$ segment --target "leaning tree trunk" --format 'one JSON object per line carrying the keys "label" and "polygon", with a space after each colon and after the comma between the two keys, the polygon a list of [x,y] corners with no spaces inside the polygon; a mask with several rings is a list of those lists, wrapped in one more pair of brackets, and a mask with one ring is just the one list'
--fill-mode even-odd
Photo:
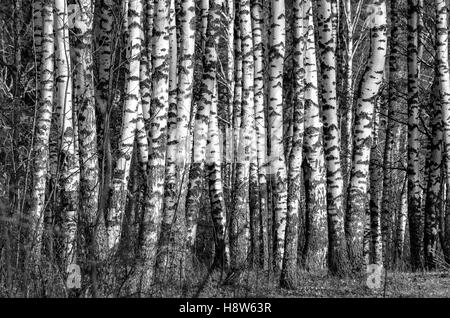
{"label": "leaning tree trunk", "polygon": [[353,158],[347,203],[347,209],[345,229],[350,261],[356,270],[360,270],[363,263],[362,255],[364,228],[364,219],[367,201],[369,162],[371,143],[371,137],[373,126],[373,119],[375,103],[379,92],[383,77],[387,43],[387,38],[386,31],[387,27],[386,16],[386,4],[384,0],[373,1],[373,9],[377,13],[372,15],[370,23],[370,52],[366,68],[363,75],[358,99],[356,109],[355,117]]}
{"label": "leaning tree trunk", "polygon": [[318,2],[319,51],[321,75],[321,100],[323,121],[325,158],[327,173],[327,205],[329,240],[329,251],[328,258],[329,268],[332,273],[336,274],[340,272],[345,273],[347,270],[347,260],[344,227],[344,209],[343,205],[344,191],[344,187],[340,155],[340,138],[337,97],[336,62],[336,44],[337,40],[336,35],[332,33],[337,23],[337,12],[333,12],[336,8],[335,1],[322,0]]}
{"label": "leaning tree trunk", "polygon": [[421,228],[421,188],[420,181],[419,152],[420,146],[418,124],[419,126],[419,103],[418,70],[418,42],[419,36],[417,28],[418,26],[419,13],[418,0],[409,1],[408,16],[408,45],[407,49],[408,67],[408,213],[410,240],[411,262],[413,270],[417,270],[423,267],[423,250]]}
{"label": "leaning tree trunk", "polygon": [[284,242],[286,221],[287,205],[287,174],[284,154],[283,131],[283,74],[285,50],[285,4],[283,0],[271,0],[271,20],[269,58],[269,87],[268,91],[269,99],[270,146],[270,178],[272,179],[273,191],[273,201],[275,220],[274,256],[273,265],[276,270],[281,270],[284,251]]}

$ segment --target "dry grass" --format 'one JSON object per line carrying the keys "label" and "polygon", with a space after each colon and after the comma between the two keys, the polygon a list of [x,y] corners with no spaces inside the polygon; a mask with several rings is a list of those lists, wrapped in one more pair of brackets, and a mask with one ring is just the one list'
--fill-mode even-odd
{"label": "dry grass", "polygon": [[[293,290],[282,289],[274,277],[270,277],[265,273],[252,271],[247,273],[238,286],[223,286],[220,282],[220,273],[216,272],[210,275],[205,284],[204,280],[192,285],[189,293],[182,296],[189,297],[197,296],[202,298],[247,297],[278,298],[318,298],[326,297],[335,298],[401,298],[416,297],[420,298],[437,297],[450,297],[450,272],[425,272],[421,273],[401,272],[388,272],[385,285],[384,276],[380,290],[372,290],[367,287],[365,277],[341,278],[332,277],[324,273],[317,273],[299,272],[297,288]],[[183,295],[172,288],[163,292],[158,293],[158,297],[179,297]],[[200,292],[199,285],[203,285]]]}

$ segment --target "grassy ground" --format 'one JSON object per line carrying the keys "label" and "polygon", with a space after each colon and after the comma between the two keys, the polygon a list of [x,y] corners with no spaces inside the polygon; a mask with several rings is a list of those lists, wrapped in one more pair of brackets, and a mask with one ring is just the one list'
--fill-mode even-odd
{"label": "grassy ground", "polygon": [[[366,284],[366,274],[356,277],[338,278],[330,276],[326,272],[312,273],[299,270],[296,288],[292,289],[286,289],[280,288],[278,279],[273,276],[269,277],[266,272],[254,270],[243,273],[239,282],[235,285],[223,285],[227,273],[216,271],[208,274],[206,268],[198,268],[185,277],[190,281],[189,286],[182,286],[178,275],[169,275],[153,286],[152,290],[140,297],[169,297],[176,298],[180,297],[195,298],[302,298],[319,298],[323,297],[340,298],[405,298],[412,297],[416,298],[443,297],[450,298],[450,269],[446,268],[439,271],[429,272],[388,271],[386,278],[382,275],[381,289],[376,290],[368,288]],[[0,283],[0,297],[42,297],[42,283],[35,286],[29,286],[29,293],[25,294],[18,289],[21,285],[7,292]],[[48,276],[53,279],[46,282],[46,297],[67,297],[63,291],[63,281],[52,275]],[[119,297],[137,297],[128,293],[126,288],[122,288]],[[42,277],[31,277],[31,282]],[[91,297],[87,295],[81,297]],[[47,285],[51,284],[51,288]]]}
{"label": "grassy ground", "polygon": [[[208,279],[193,285],[192,292],[184,296],[191,297],[212,297],[216,298],[229,297],[261,297],[265,298],[292,297],[298,298],[305,297],[360,298],[385,297],[394,298],[417,297],[421,298],[432,297],[450,297],[450,272],[426,272],[420,273],[398,272],[387,272],[387,280],[383,280],[380,290],[372,290],[366,287],[366,277],[338,279],[325,274],[299,273],[298,286],[293,290],[282,289],[274,279],[269,279],[261,273],[248,273],[239,286],[224,286],[220,284],[220,273],[212,273]],[[166,290],[169,294],[165,292],[159,295],[163,297],[181,297],[176,288],[172,288],[172,292]]]}

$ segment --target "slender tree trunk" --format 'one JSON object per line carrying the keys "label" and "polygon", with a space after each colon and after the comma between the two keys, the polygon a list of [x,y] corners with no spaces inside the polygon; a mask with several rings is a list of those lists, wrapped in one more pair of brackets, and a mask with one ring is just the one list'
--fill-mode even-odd
{"label": "slender tree trunk", "polygon": [[80,111],[78,119],[80,139],[80,166],[81,170],[80,187],[81,197],[80,226],[82,233],[83,241],[88,247],[87,262],[92,261],[100,247],[96,245],[94,234],[94,230],[97,224],[98,216],[99,180],[98,170],[97,137],[95,105],[93,63],[93,43],[92,39],[94,14],[93,13],[93,5],[91,0],[83,0],[79,2],[80,7],[80,11],[75,20],[74,31],[76,40],[74,41],[75,61],[74,77],[75,81],[74,102],[77,104]]}
{"label": "slender tree trunk", "polygon": [[211,0],[200,0],[200,7],[201,27],[201,34],[202,52],[206,51],[205,50],[205,46],[207,41],[206,35],[207,35],[208,20],[208,16],[210,8],[210,1],[213,1]]}
{"label": "slender tree trunk", "polygon": [[136,127],[139,99],[140,60],[141,46],[141,20],[142,8],[140,0],[130,0],[128,11],[129,19],[129,26],[128,24],[129,35],[128,48],[130,52],[130,58],[128,64],[128,70],[126,86],[126,96],[123,108],[123,115],[121,133],[118,150],[118,156],[112,182],[110,200],[110,209],[108,215],[107,229],[108,249],[113,251],[118,245],[127,196],[127,191],[131,160],[136,132]]}
{"label": "slender tree trunk", "polygon": [[[100,0],[100,13],[99,32],[96,38],[98,54],[97,63],[98,61],[98,80],[95,95],[98,125],[97,140],[99,150],[100,185],[99,193],[100,191],[97,236],[99,240],[106,240],[105,226],[106,204],[111,184],[112,172],[112,165],[111,142],[109,135],[109,111],[112,100],[112,92],[113,70],[111,66],[114,59],[114,54],[112,53],[113,43],[112,33],[113,29],[113,4],[112,0]],[[102,260],[105,256],[103,252],[99,256]]]}
{"label": "slender tree trunk", "polygon": [[434,94],[434,105],[431,124],[432,136],[430,142],[430,147],[431,153],[428,166],[428,180],[425,204],[424,244],[425,260],[425,267],[430,270],[434,269],[436,265],[436,257],[438,234],[438,218],[441,212],[442,203],[441,200],[441,184],[442,178],[441,174],[442,170],[442,140],[443,136],[442,125],[442,117],[437,78],[436,78],[433,86]]}
{"label": "slender tree trunk", "polygon": [[33,32],[33,41],[35,57],[35,67],[37,83],[37,87],[39,88],[42,57],[41,55],[42,53],[43,29],[43,17],[42,13],[44,4],[42,0],[33,0],[32,4]]}
{"label": "slender tree trunk", "polygon": [[382,162],[381,154],[378,148],[380,141],[380,131],[381,125],[380,121],[381,103],[377,102],[378,106],[375,110],[372,138],[372,142],[370,154],[370,165],[369,169],[370,177],[370,199],[368,209],[369,209],[370,223],[371,258],[369,263],[365,264],[372,264],[383,265],[381,229],[381,213],[380,213],[382,185]]}
{"label": "slender tree trunk", "polygon": [[362,257],[364,226],[364,218],[366,209],[367,199],[369,165],[374,109],[377,96],[378,96],[383,77],[387,43],[386,28],[387,30],[386,18],[387,14],[385,1],[382,0],[373,2],[373,9],[378,13],[373,15],[372,21],[370,21],[370,52],[366,68],[363,75],[356,109],[355,118],[352,167],[348,194],[345,230],[346,234],[347,246],[351,263],[356,270],[360,270],[363,262]]}
{"label": "slender tree trunk", "polygon": [[78,196],[80,176],[78,169],[78,165],[76,123],[72,100],[72,71],[70,59],[70,55],[68,19],[67,4],[65,0],[55,0],[55,25],[56,47],[56,64],[57,68],[56,81],[56,108],[60,114],[60,136],[62,137],[60,158],[63,195],[62,196],[62,206],[63,214],[62,218],[63,236],[63,243],[62,258],[64,263],[70,264],[75,261],[75,250],[76,246],[75,238],[77,226],[78,210]]}
{"label": "slender tree trunk", "polygon": [[442,234],[442,238],[441,245],[443,249],[444,254],[444,258],[446,262],[446,263],[450,263],[450,245],[449,241],[450,233],[450,209],[449,202],[448,198],[450,197],[450,187],[447,186],[445,193],[445,214],[443,211],[441,218],[441,228],[443,229]]}
{"label": "slender tree trunk", "polygon": [[192,94],[194,75],[194,65],[193,61],[195,50],[195,0],[182,0],[180,16],[180,40],[181,38],[178,66],[178,84],[177,107],[177,129],[178,151],[177,161],[180,165],[180,175],[183,175],[186,163],[188,159],[190,146],[188,137],[189,135],[189,128],[192,99]]}
{"label": "slender tree trunk", "polygon": [[152,0],[145,0],[143,8],[143,33],[141,59],[140,65],[141,79],[140,84],[142,103],[143,115],[146,129],[149,133],[151,130],[151,116],[152,80],[153,66],[152,62],[153,40],[153,31],[155,2]]}
{"label": "slender tree trunk", "polygon": [[170,0],[158,0],[155,4],[155,14],[153,30],[153,40],[152,63],[153,67],[152,82],[152,105],[150,121],[151,130],[150,133],[151,138],[150,147],[148,190],[141,231],[143,239],[141,249],[140,260],[141,282],[140,291],[147,293],[154,278],[154,272],[162,218],[164,194],[165,171],[167,144],[167,130],[169,103],[170,58]]}
{"label": "slender tree trunk", "polygon": [[305,70],[304,65],[305,38],[308,28],[308,18],[310,13],[306,11],[311,9],[310,1],[296,0],[293,7],[294,17],[293,25],[294,31],[294,67],[293,71],[294,77],[294,104],[292,146],[289,156],[288,189],[288,203],[285,244],[285,250],[280,282],[281,286],[288,288],[295,288],[297,281],[296,272],[297,268],[298,230],[302,173],[303,149],[304,119]]}
{"label": "slender tree trunk", "polygon": [[96,104],[99,120],[99,137],[98,139],[100,147],[104,145],[102,143],[106,128],[106,118],[109,101],[112,58],[113,26],[114,21],[113,10],[113,0],[100,0],[100,8],[98,9],[100,17],[99,28],[96,39],[98,52],[98,81],[96,89]]}
{"label": "slender tree trunk", "polygon": [[[181,2],[180,15],[180,25],[179,29],[180,41],[177,70],[178,79],[177,94],[177,122],[176,131],[177,135],[176,142],[177,152],[176,159],[177,169],[176,182],[180,182],[179,185],[175,184],[176,188],[175,195],[179,197],[182,193],[185,176],[186,167],[190,153],[191,145],[189,137],[190,133],[190,120],[192,105],[192,95],[194,76],[194,62],[193,62],[195,50],[195,0],[185,0]],[[184,231],[185,219],[185,215],[178,215],[177,218],[181,227],[180,231]],[[168,182],[166,185],[166,191],[171,191],[167,189],[173,186]],[[183,276],[185,271],[182,267],[180,270]]]}
{"label": "slender tree trunk", "polygon": [[284,242],[286,222],[287,204],[287,174],[284,154],[283,133],[283,74],[285,50],[285,4],[283,0],[271,0],[271,20],[269,58],[269,105],[270,141],[270,163],[273,192],[273,201],[275,220],[274,256],[273,265],[276,270],[281,270],[284,251]]}
{"label": "slender tree trunk", "polygon": [[165,279],[168,272],[170,277],[177,274],[174,269],[179,263],[176,259],[176,255],[169,255],[171,246],[174,241],[174,236],[177,231],[175,223],[175,219],[178,199],[176,174],[177,170],[177,152],[178,148],[177,137],[177,68],[177,39],[176,30],[175,1],[170,0],[169,25],[169,53],[169,106],[167,118],[167,146],[165,176],[164,205],[161,228],[160,241],[158,245],[157,262],[157,268],[162,275],[158,275],[160,280]]}
{"label": "slender tree trunk", "polygon": [[214,229],[214,238],[215,246],[214,265],[220,268],[226,267],[229,262],[225,247],[225,236],[226,224],[225,205],[223,189],[222,176],[221,167],[222,169],[222,163],[220,146],[217,103],[218,105],[217,92],[217,86],[215,86],[213,94],[213,98],[211,103],[208,133],[208,143],[206,151],[206,161],[208,174],[211,209],[211,213]]}
{"label": "slender tree trunk", "polygon": [[[235,75],[235,60],[234,56],[235,52],[234,47],[235,39],[234,35],[235,25],[235,5],[234,0],[227,0],[227,16],[228,26],[226,30],[227,52],[227,69],[226,76],[228,84],[227,105],[227,116],[228,124],[225,129],[224,148],[225,156],[226,158],[224,170],[224,178],[225,194],[227,205],[231,205],[231,199],[232,179],[234,151],[233,149],[234,143],[233,135],[234,131],[233,120],[233,109],[234,101],[235,83],[234,79]],[[225,233],[228,239],[229,230]],[[229,245],[227,242],[227,247],[229,250]]]}
{"label": "slender tree trunk", "polygon": [[[443,136],[446,166],[446,172],[447,188],[450,188],[450,135],[450,87],[448,49],[448,10],[446,1],[442,0],[436,0],[435,4],[436,8],[436,50],[437,76],[439,80],[439,101],[442,107],[443,129]],[[450,230],[450,216],[449,209],[446,207],[445,226],[445,238],[447,242],[444,248],[446,261],[449,262],[450,258]],[[449,197],[447,197],[447,201],[449,201]]]}
{"label": "slender tree trunk", "polygon": [[47,183],[47,168],[49,156],[49,144],[51,120],[52,114],[54,90],[54,59],[53,5],[51,0],[46,0],[42,5],[42,44],[41,51],[42,55],[40,65],[40,95],[38,114],[36,125],[34,150],[35,154],[34,161],[34,169],[32,197],[32,206],[30,215],[33,219],[33,229],[32,233],[34,240],[32,243],[32,255],[36,256],[36,261],[39,261],[42,247],[45,201],[45,195]]}
{"label": "slender tree trunk", "polygon": [[419,98],[418,75],[418,41],[419,37],[417,28],[418,24],[419,14],[418,0],[409,1],[408,14],[408,212],[411,256],[411,263],[413,270],[420,270],[423,266],[423,243],[421,231],[421,193],[420,178],[419,155],[420,144],[418,127],[419,123]]}
{"label": "slender tree trunk", "polygon": [[321,103],[323,111],[325,160],[327,172],[327,204],[329,239],[329,248],[328,263],[330,271],[335,274],[347,271],[347,260],[344,227],[344,209],[343,205],[344,191],[344,186],[341,166],[340,151],[340,134],[339,127],[336,78],[336,44],[337,40],[336,35],[332,31],[336,29],[337,21],[337,14],[335,1],[323,0],[318,2],[319,52],[322,78],[321,82]]}
{"label": "slender tree trunk", "polygon": [[207,41],[205,49],[203,74],[201,90],[201,95],[195,120],[193,157],[193,161],[190,167],[188,189],[186,201],[186,267],[187,275],[192,275],[195,242],[197,225],[197,219],[203,186],[205,159],[208,129],[211,104],[214,98],[215,91],[217,66],[218,56],[216,48],[218,42],[219,30],[221,19],[221,12],[222,0],[214,0],[211,4],[208,19]]}
{"label": "slender tree trunk", "polygon": [[405,239],[406,228],[407,218],[408,205],[407,196],[407,179],[406,177],[403,183],[402,191],[400,195],[400,206],[397,217],[395,221],[396,228],[395,237],[395,264],[401,264],[403,260],[403,255]]}
{"label": "slender tree trunk", "polygon": [[[250,239],[251,243],[249,264],[252,268],[256,268],[260,262],[259,258],[261,249],[259,244],[260,234],[259,236],[260,230],[259,228],[260,224],[260,207],[259,188],[258,177],[259,179],[257,160],[257,147],[256,124],[256,119],[253,122],[253,128],[251,132],[249,179],[249,199]],[[255,119],[255,108],[252,108],[252,115]]]}
{"label": "slender tree trunk", "polygon": [[256,136],[257,158],[259,193],[259,207],[260,231],[259,235],[260,247],[259,251],[261,263],[264,269],[268,269],[269,251],[268,226],[268,215],[269,211],[268,207],[267,178],[266,166],[267,162],[267,144],[266,140],[267,136],[264,95],[265,95],[264,72],[264,54],[263,31],[264,25],[263,4],[261,0],[257,0],[252,3],[252,25],[255,75],[254,76],[254,92],[255,114],[255,130]]}
{"label": "slender tree trunk", "polygon": [[399,4],[397,0],[391,0],[391,22],[390,43],[389,66],[388,106],[387,123],[383,160],[383,175],[381,201],[381,220],[382,242],[385,260],[384,261],[387,267],[389,264],[389,252],[393,247],[392,226],[393,215],[391,207],[394,196],[392,195],[393,189],[392,184],[393,180],[393,165],[394,145],[397,140],[400,128],[394,118],[396,113],[400,112],[402,108],[401,95],[401,86],[398,84],[401,82],[402,72],[400,62],[400,30],[399,26],[400,22],[400,18],[398,8]]}
{"label": "slender tree trunk", "polygon": [[240,36],[242,43],[242,93],[241,116],[241,123],[239,131],[239,144],[236,165],[236,175],[234,183],[234,199],[230,221],[230,227],[231,267],[236,270],[249,265],[250,239],[249,187],[250,161],[252,133],[254,125],[253,119],[254,113],[254,68],[253,45],[252,30],[250,10],[250,0],[245,0],[240,3],[239,12]]}
{"label": "slender tree trunk", "polygon": [[342,116],[341,123],[341,139],[342,169],[342,173],[344,180],[344,188],[347,188],[349,179],[352,162],[353,142],[353,102],[354,98],[353,85],[353,58],[354,54],[353,35],[354,23],[352,15],[352,0],[343,0],[341,6],[343,21],[339,21],[343,26],[342,30],[345,31],[340,35],[343,43],[343,52],[339,52],[344,55],[344,63],[342,79],[343,83],[343,95],[341,101]]}
{"label": "slender tree trunk", "polygon": [[318,88],[317,69],[316,50],[314,32],[313,12],[309,3],[307,11],[308,20],[308,30],[306,43],[305,62],[305,93],[304,116],[305,127],[304,146],[304,157],[303,166],[305,186],[306,206],[306,212],[305,225],[306,229],[304,246],[303,250],[302,265],[308,270],[316,270],[325,268],[328,249],[327,220],[326,181],[326,173],[323,142],[323,126],[320,114],[320,110],[318,98]]}
{"label": "slender tree trunk", "polygon": [[[240,7],[240,2],[235,4],[234,13],[235,17],[234,26],[234,61],[235,61],[234,68],[234,89],[233,96],[232,119],[232,136],[233,140],[232,145],[232,164],[231,180],[230,185],[232,189],[235,186],[236,172],[236,166],[238,158],[238,154],[240,141],[240,131],[242,116],[243,72],[242,38],[241,37],[241,26],[239,17]],[[232,191],[232,200],[234,200],[235,193]]]}

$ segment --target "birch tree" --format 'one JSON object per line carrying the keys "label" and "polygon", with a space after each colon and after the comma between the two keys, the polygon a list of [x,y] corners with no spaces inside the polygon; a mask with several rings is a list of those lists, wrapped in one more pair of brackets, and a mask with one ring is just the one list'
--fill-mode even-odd
{"label": "birch tree", "polygon": [[263,267],[267,270],[269,257],[270,241],[268,235],[268,223],[269,215],[267,184],[267,129],[265,107],[265,98],[264,53],[263,31],[264,26],[263,3],[259,0],[252,2],[252,28],[253,38],[254,60],[254,93],[255,115],[255,126],[257,154],[259,197],[260,223],[261,225],[260,242],[262,251],[261,258],[263,261]]}
{"label": "birch tree", "polygon": [[193,158],[189,173],[189,179],[186,203],[186,264],[187,270],[192,270],[193,262],[192,264],[197,225],[197,218],[201,197],[205,165],[207,137],[211,104],[214,97],[214,88],[216,84],[216,76],[218,55],[216,49],[218,41],[222,0],[214,0],[211,4],[208,19],[208,26],[206,34],[207,39],[206,44],[203,65],[203,73],[201,91],[201,97],[195,119]]}
{"label": "birch tree", "polygon": [[343,95],[341,98],[342,117],[341,122],[341,157],[344,181],[344,186],[347,187],[350,173],[352,156],[353,136],[353,100],[354,102],[353,79],[354,41],[353,38],[356,25],[363,1],[358,1],[357,9],[356,10],[357,16],[353,17],[353,8],[351,0],[342,0],[344,1],[339,1],[340,7],[341,18],[339,22],[340,30],[340,39],[342,51],[338,53],[342,54],[343,60],[343,66],[342,85]]}
{"label": "birch tree", "polygon": [[108,196],[111,183],[112,173],[113,168],[112,163],[111,144],[110,135],[108,131],[109,125],[109,109],[108,105],[112,105],[112,94],[113,70],[112,65],[114,60],[113,45],[113,25],[114,21],[112,0],[102,0],[96,8],[95,13],[99,12],[99,22],[96,35],[96,47],[98,51],[96,61],[98,65],[97,84],[95,91],[95,99],[97,114],[97,119],[99,123],[97,139],[99,150],[100,183],[99,214],[104,216],[99,218],[99,223],[105,219],[106,211],[106,200]]}
{"label": "birch tree", "polygon": [[98,249],[94,241],[94,228],[96,227],[98,215],[97,215],[99,192],[98,158],[97,151],[97,137],[94,86],[93,43],[92,35],[94,14],[93,13],[93,5],[91,0],[84,0],[79,2],[79,8],[80,12],[75,16],[74,33],[76,40],[74,41],[75,61],[74,77],[75,81],[74,102],[78,104],[79,114],[78,120],[79,126],[80,148],[80,189],[82,204],[82,208],[80,218],[84,238],[89,250],[89,257],[93,257]]}
{"label": "birch tree", "polygon": [[438,82],[438,78],[436,77],[433,84],[433,107],[431,128],[432,132],[430,143],[430,150],[431,152],[428,167],[429,167],[425,205],[424,239],[425,267],[430,270],[435,268],[436,264],[437,238],[438,231],[437,224],[437,218],[441,214],[440,207],[442,207],[441,185],[442,175],[441,177],[442,167],[442,140],[443,136],[442,125],[442,117],[441,106],[439,98]]}
{"label": "birch tree", "polygon": [[211,213],[214,229],[214,240],[215,244],[214,265],[221,268],[226,267],[229,261],[229,256],[225,247],[225,236],[226,226],[225,203],[224,198],[221,166],[222,168],[222,162],[220,149],[220,145],[218,121],[218,111],[217,107],[218,101],[217,82],[215,89],[214,87],[212,102],[211,100],[210,113],[206,153],[206,160],[208,175],[208,180],[211,208]]}
{"label": "birch tree", "polygon": [[170,62],[169,58],[170,48],[170,1],[166,0],[160,0],[155,3],[155,14],[153,30],[153,40],[152,63],[153,67],[152,78],[152,94],[151,129],[150,133],[151,139],[150,145],[151,150],[149,160],[149,186],[147,202],[148,206],[145,207],[142,225],[142,239],[143,237],[140,269],[141,273],[141,291],[147,291],[154,278],[154,269],[156,262],[157,244],[161,229],[162,213],[164,198],[165,169],[167,145],[167,129],[169,102],[169,80]]}
{"label": "birch tree", "polygon": [[419,2],[416,0],[409,2],[408,11],[408,45],[407,49],[408,83],[408,217],[410,233],[411,263],[413,269],[417,270],[423,266],[423,244],[421,236],[421,195],[419,157],[419,149],[420,147],[418,127],[419,123],[419,98],[418,75],[418,46],[419,36],[418,32],[419,6]]}
{"label": "birch tree", "polygon": [[406,232],[407,214],[408,205],[407,200],[407,187],[406,181],[405,183],[401,197],[401,205],[396,222],[397,228],[396,233],[395,231],[396,237],[396,247],[395,245],[396,250],[397,264],[401,262],[404,251],[405,235]]}
{"label": "birch tree", "polygon": [[34,0],[32,3],[33,31],[33,35],[35,59],[36,78],[38,79],[40,78],[41,66],[40,68],[41,62],[42,45],[43,35],[43,18],[42,14],[43,8],[43,2],[39,0]]}
{"label": "birch tree", "polygon": [[234,204],[230,218],[230,226],[231,230],[230,237],[231,267],[235,270],[247,265],[250,249],[250,226],[249,201],[249,185],[250,163],[252,133],[254,125],[253,119],[254,113],[254,68],[253,45],[252,30],[250,10],[250,1],[241,1],[239,9],[239,22],[241,34],[242,56],[242,93],[241,116],[241,123],[239,131],[239,145],[236,166],[235,165],[236,173],[234,184]]}
{"label": "birch tree", "polygon": [[368,208],[368,217],[369,229],[369,244],[372,248],[369,248],[371,258],[369,257],[370,262],[366,262],[366,265],[374,263],[374,264],[383,265],[381,230],[381,213],[380,209],[381,201],[382,172],[381,169],[382,164],[381,154],[378,149],[380,141],[380,133],[381,125],[380,121],[381,103],[377,101],[377,106],[374,111],[374,120],[372,138],[372,143],[370,153],[370,167],[369,171],[370,177],[370,193],[369,191],[370,198]]}
{"label": "birch tree", "polygon": [[189,147],[188,143],[190,112],[191,114],[192,94],[194,75],[194,66],[193,59],[195,51],[195,4],[193,0],[184,0],[181,5],[180,20],[180,48],[178,66],[178,84],[177,107],[177,129],[178,151],[177,161],[181,165],[180,170],[180,175],[184,174],[184,168]]}
{"label": "birch tree", "polygon": [[[436,75],[439,80],[439,102],[442,108],[443,128],[443,137],[445,156],[446,181],[447,189],[450,189],[450,165],[448,161],[450,145],[450,86],[448,52],[448,9],[445,1],[436,0],[435,4],[436,20],[436,62],[437,66]],[[445,227],[445,233],[442,234],[446,241],[443,247],[446,257],[446,261],[448,261],[450,250],[448,241],[450,237],[450,215],[447,209],[444,219]]]}
{"label": "birch tree", "polygon": [[399,1],[393,0],[391,3],[391,23],[390,38],[389,71],[388,104],[387,122],[386,133],[383,157],[383,175],[381,199],[381,220],[382,242],[386,257],[388,252],[392,249],[393,236],[391,235],[392,231],[392,224],[394,224],[394,214],[390,208],[390,204],[394,197],[392,193],[393,188],[391,183],[395,180],[392,176],[394,149],[395,151],[395,142],[400,136],[400,127],[394,119],[394,115],[401,110],[402,105],[401,100],[401,90],[402,92],[401,81],[403,72],[401,68],[400,35],[400,28]]}
{"label": "birch tree", "polygon": [[49,153],[49,147],[50,129],[52,113],[54,93],[54,37],[53,26],[54,22],[53,13],[53,4],[51,0],[48,0],[42,3],[42,40],[40,70],[40,97],[37,122],[36,121],[34,152],[35,152],[34,167],[34,181],[32,195],[32,209],[30,214],[33,219],[33,233],[35,240],[32,246],[32,253],[39,261],[42,245],[42,241],[44,218],[45,198],[45,194],[47,183],[47,169]]}
{"label": "birch tree", "polygon": [[305,57],[305,93],[304,116],[305,127],[304,142],[304,156],[303,167],[305,187],[306,207],[305,221],[307,225],[307,231],[305,234],[305,240],[301,264],[308,270],[316,270],[325,268],[328,248],[327,225],[326,174],[323,141],[323,125],[320,113],[318,90],[317,65],[314,30],[313,11],[307,9],[308,23]]}
{"label": "birch tree", "polygon": [[206,37],[207,33],[208,22],[208,18],[210,7],[210,1],[213,1],[211,0],[200,0],[200,8],[201,26],[201,30],[200,28],[201,34],[202,52],[204,52],[207,39]]}
{"label": "birch tree", "polygon": [[347,203],[346,223],[345,230],[350,260],[354,268],[361,269],[362,259],[362,251],[364,224],[364,218],[367,201],[369,162],[370,150],[372,139],[371,135],[373,126],[373,118],[376,99],[378,95],[383,76],[387,44],[386,25],[386,5],[385,1],[381,0],[373,2],[373,12],[370,23],[371,28],[370,33],[370,51],[367,63],[362,79],[355,114],[354,140],[353,158]]}
{"label": "birch tree", "polygon": [[336,48],[337,38],[333,31],[337,22],[337,14],[335,1],[322,0],[318,2],[318,20],[319,36],[318,40],[319,46],[319,57],[322,72],[321,89],[321,103],[323,111],[324,139],[325,160],[327,172],[327,205],[329,236],[329,267],[331,272],[336,273],[346,270],[346,252],[344,226],[344,210],[343,203],[344,193],[343,188],[344,186],[341,166],[340,151],[340,138],[338,112],[336,78]]}
{"label": "birch tree", "polygon": [[140,85],[142,104],[143,114],[146,130],[150,132],[151,103],[152,93],[152,77],[153,67],[152,62],[153,40],[153,30],[154,18],[155,2],[152,0],[144,1],[143,10],[143,31],[142,47],[140,67],[141,77]]}
{"label": "birch tree", "polygon": [[107,224],[107,229],[108,249],[113,250],[116,248],[120,238],[121,229],[127,196],[127,188],[129,179],[131,160],[135,138],[138,106],[139,102],[140,57],[141,49],[141,22],[142,6],[140,0],[130,0],[128,11],[129,17],[129,36],[128,49],[130,52],[130,58],[128,62],[128,72],[127,76],[125,101],[123,105],[123,113],[121,133],[118,151],[118,155],[112,181],[110,199],[110,209],[108,213]]}
{"label": "birch tree", "polygon": [[61,153],[59,159],[61,163],[61,172],[63,193],[62,198],[62,205],[63,249],[62,253],[64,261],[69,264],[75,261],[75,239],[77,226],[78,210],[78,199],[79,183],[80,179],[77,148],[77,137],[76,116],[74,113],[72,95],[72,70],[70,58],[69,27],[67,4],[65,0],[55,0],[55,29],[56,51],[55,59],[56,61],[56,110],[59,112],[61,144]]}
{"label": "birch tree", "polygon": [[169,263],[169,256],[170,242],[173,242],[173,238],[176,231],[174,221],[177,205],[178,196],[176,176],[177,154],[178,147],[176,125],[177,127],[177,106],[176,102],[177,98],[177,41],[175,11],[175,2],[170,0],[169,23],[169,89],[167,121],[167,143],[164,194],[164,206],[162,215],[162,219],[160,241],[158,245],[158,256],[157,265],[159,269],[174,268],[173,261]]}
{"label": "birch tree", "polygon": [[294,75],[295,73],[294,92],[295,96],[294,103],[292,146],[289,157],[288,188],[288,203],[285,245],[285,250],[280,280],[280,284],[284,287],[291,288],[295,287],[296,283],[297,250],[298,244],[298,223],[300,204],[302,162],[303,157],[304,113],[305,67],[304,63],[305,37],[308,26],[308,19],[311,9],[311,5],[310,1],[296,0],[293,7],[294,17],[293,25],[294,29],[295,57],[294,60]]}
{"label": "birch tree", "polygon": [[285,50],[285,4],[283,0],[271,0],[271,6],[270,19],[269,74],[268,92],[269,96],[269,108],[270,156],[270,171],[273,187],[273,201],[275,220],[275,245],[273,265],[277,270],[281,270],[284,251],[284,242],[286,221],[287,205],[287,174],[284,154],[283,131],[283,74]]}
{"label": "birch tree", "polygon": [[[240,10],[240,3],[235,3],[234,10],[235,19],[234,22],[234,41],[233,45],[234,49],[234,81],[233,102],[233,106],[231,111],[232,115],[232,163],[235,165],[238,159],[238,155],[240,139],[240,131],[242,116],[242,98],[243,90],[242,86],[243,80],[243,63],[241,29],[239,14]],[[231,180],[231,187],[235,186],[236,171],[235,166],[233,166]]]}

